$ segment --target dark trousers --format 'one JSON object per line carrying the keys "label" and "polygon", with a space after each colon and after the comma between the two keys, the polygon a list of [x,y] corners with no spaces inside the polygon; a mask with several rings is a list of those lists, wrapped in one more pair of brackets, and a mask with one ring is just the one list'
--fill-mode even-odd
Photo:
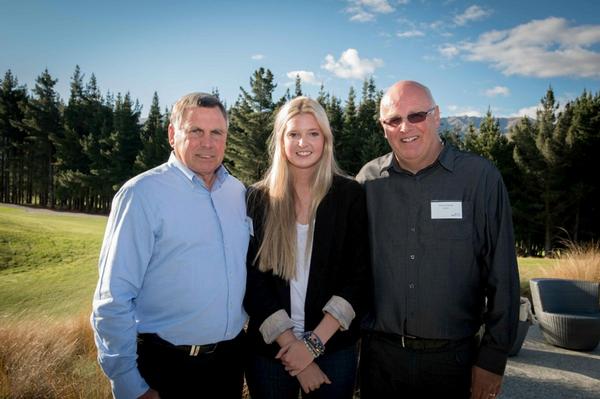
{"label": "dark trousers", "polygon": [[404,347],[400,338],[385,334],[369,333],[363,337],[361,352],[360,373],[361,399],[410,398],[442,397],[447,398],[470,398],[471,369],[475,359],[477,344],[476,339],[469,339],[458,341],[451,341],[442,347],[431,349],[424,348],[412,349]]}
{"label": "dark trousers", "polygon": [[[298,379],[289,375],[280,361],[260,355],[251,355],[249,361],[246,376],[251,398],[256,399],[297,399],[301,388]],[[302,393],[303,398],[344,399],[352,399],[355,386],[357,367],[358,346],[353,346],[330,353],[326,353],[315,360],[317,364],[328,377],[332,383],[323,385],[318,389],[308,394]]]}
{"label": "dark trousers", "polygon": [[217,398],[240,399],[242,395],[243,379],[243,371],[246,358],[245,331],[232,340],[219,342],[213,353],[202,353],[196,356],[190,356],[189,352],[172,347],[164,340],[162,344],[153,339],[144,339],[138,340],[138,368],[142,376],[151,388],[158,391],[161,399],[178,398]]}

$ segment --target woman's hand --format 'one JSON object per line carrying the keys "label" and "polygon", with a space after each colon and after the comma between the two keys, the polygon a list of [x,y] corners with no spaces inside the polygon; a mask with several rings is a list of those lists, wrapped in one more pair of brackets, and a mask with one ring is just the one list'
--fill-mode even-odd
{"label": "woman's hand", "polygon": [[309,351],[304,342],[297,339],[285,345],[280,349],[275,358],[280,360],[284,366],[285,370],[289,372],[291,376],[296,376],[306,368],[314,359],[313,355]]}
{"label": "woman's hand", "polygon": [[311,362],[305,369],[298,374],[297,377],[304,392],[307,393],[317,390],[323,383],[331,384],[331,382],[325,373],[320,369],[316,363]]}

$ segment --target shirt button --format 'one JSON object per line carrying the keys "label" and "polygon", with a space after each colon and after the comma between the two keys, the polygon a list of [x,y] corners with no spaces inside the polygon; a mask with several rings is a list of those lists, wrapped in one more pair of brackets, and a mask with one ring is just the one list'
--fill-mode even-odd
{"label": "shirt button", "polygon": [[414,283],[410,283],[409,286],[410,289],[413,289],[414,287]]}
{"label": "shirt button", "polygon": [[414,260],[415,259],[415,255],[413,254],[411,254],[410,257],[411,260]]}

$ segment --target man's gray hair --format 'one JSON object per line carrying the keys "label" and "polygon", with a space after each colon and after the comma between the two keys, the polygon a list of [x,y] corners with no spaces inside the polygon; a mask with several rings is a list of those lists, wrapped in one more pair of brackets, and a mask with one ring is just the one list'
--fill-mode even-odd
{"label": "man's gray hair", "polygon": [[200,92],[194,92],[181,97],[174,105],[170,117],[170,122],[174,127],[178,129],[185,110],[192,107],[218,108],[221,112],[228,127],[228,118],[226,110],[224,106],[219,99],[219,98],[211,94]]}

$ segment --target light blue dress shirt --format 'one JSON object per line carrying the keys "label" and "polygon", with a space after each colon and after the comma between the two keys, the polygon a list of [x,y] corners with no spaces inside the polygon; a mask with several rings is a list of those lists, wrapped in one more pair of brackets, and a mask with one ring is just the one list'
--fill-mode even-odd
{"label": "light blue dress shirt", "polygon": [[149,388],[137,369],[136,338],[138,333],[154,333],[176,345],[208,344],[231,339],[238,335],[246,322],[247,316],[242,305],[246,282],[246,257],[250,228],[246,213],[244,186],[220,165],[211,190],[207,189],[203,181],[171,154],[168,162],[133,178],[126,183],[115,196],[107,225],[99,262],[99,279],[93,302],[92,325],[94,329],[100,365],[111,381],[114,397],[119,398],[137,398]]}

